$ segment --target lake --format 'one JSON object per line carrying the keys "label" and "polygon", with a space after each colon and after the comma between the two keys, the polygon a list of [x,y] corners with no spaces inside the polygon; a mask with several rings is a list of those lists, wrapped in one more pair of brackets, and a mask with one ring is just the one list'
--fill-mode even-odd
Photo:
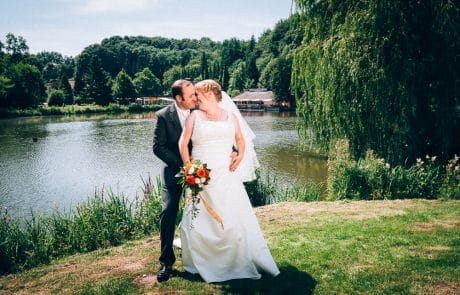
{"label": "lake", "polygon": [[[98,190],[111,188],[114,193],[122,193],[131,199],[142,194],[142,179],[154,178],[159,174],[162,163],[152,154],[152,142],[155,114],[130,114],[128,115],[86,115],[74,116],[17,118],[0,120],[0,205],[6,207],[13,216],[29,215],[30,211],[51,213],[55,210],[67,210],[88,197]],[[267,171],[276,176],[280,184],[289,184],[295,181],[302,182],[309,180],[320,182],[325,180],[327,171],[325,158],[299,150],[297,133],[295,129],[296,116],[292,113],[262,112],[247,112],[242,114],[256,134],[255,147],[263,171]]]}

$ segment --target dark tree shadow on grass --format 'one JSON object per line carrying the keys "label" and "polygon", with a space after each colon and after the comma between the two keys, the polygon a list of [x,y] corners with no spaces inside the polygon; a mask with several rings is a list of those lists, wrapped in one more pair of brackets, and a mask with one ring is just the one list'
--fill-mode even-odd
{"label": "dark tree shadow on grass", "polygon": [[[214,284],[222,286],[222,292],[225,294],[312,294],[317,282],[312,276],[305,272],[299,270],[293,266],[288,265],[280,267],[280,274],[276,277],[272,277],[263,273],[262,279],[256,280],[245,279],[233,280]],[[199,275],[195,275],[185,272],[175,274],[189,281],[203,281]]]}

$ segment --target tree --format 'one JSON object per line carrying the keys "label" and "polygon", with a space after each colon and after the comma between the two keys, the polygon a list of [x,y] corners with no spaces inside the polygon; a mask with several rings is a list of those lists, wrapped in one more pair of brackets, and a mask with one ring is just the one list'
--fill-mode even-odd
{"label": "tree", "polygon": [[90,72],[85,76],[84,81],[86,86],[85,88],[86,96],[93,99],[96,104],[103,105],[108,105],[112,101],[111,90],[111,83],[110,76],[102,68],[100,58],[94,57],[91,61],[89,66]]}
{"label": "tree", "polygon": [[200,63],[200,67],[201,77],[203,79],[208,79],[209,77],[208,60],[204,51],[203,51],[201,55]]}
{"label": "tree", "polygon": [[163,90],[164,88],[165,92],[172,96],[171,92],[171,89],[170,89],[173,82],[184,77],[182,73],[182,68],[179,66],[173,66],[173,67],[167,70],[164,74],[163,85]]}
{"label": "tree", "polygon": [[160,95],[162,92],[161,82],[152,72],[149,68],[144,68],[142,71],[135,74],[135,78],[133,79],[133,83],[137,92],[139,96],[149,96]]}
{"label": "tree", "polygon": [[21,35],[17,37],[13,34],[9,32],[6,36],[6,47],[5,45],[6,52],[12,56],[13,60],[18,61],[25,55],[28,54],[29,47],[27,46],[26,41]]}
{"label": "tree", "polygon": [[0,75],[0,107],[7,107],[8,105],[7,97],[10,90],[11,89],[14,87],[14,84],[11,79],[3,75]]}
{"label": "tree", "polygon": [[113,82],[112,89],[112,93],[113,97],[119,100],[121,104],[126,104],[128,103],[130,98],[134,98],[137,97],[136,91],[133,83],[129,75],[122,69],[118,74],[114,80]]}
{"label": "tree", "polygon": [[234,68],[232,72],[231,73],[229,81],[229,91],[232,91],[232,93],[235,93],[235,90],[242,91],[243,91],[245,87],[246,81],[244,73],[245,69],[245,63],[241,60]]}
{"label": "tree", "polygon": [[295,106],[295,99],[290,90],[291,76],[292,60],[288,57],[281,56],[271,60],[267,65],[263,71],[261,75],[260,81],[260,85],[269,89],[273,91],[274,95],[278,102],[285,101],[290,101],[291,106]]}
{"label": "tree", "polygon": [[221,85],[223,89],[227,89],[229,85],[228,86],[229,80],[229,69],[236,60],[243,58],[243,52],[241,42],[235,38],[233,38],[229,40],[224,40],[222,44],[221,55],[221,70],[222,70],[220,78]]}
{"label": "tree", "polygon": [[254,87],[256,83],[259,79],[259,72],[256,64],[257,54],[256,43],[254,35],[252,35],[246,50],[244,61],[245,61],[245,73],[244,73],[248,82],[249,87],[248,88]]}
{"label": "tree", "polygon": [[304,139],[312,130],[314,142],[326,150],[340,138],[349,139],[351,153],[356,159],[365,155],[367,149],[372,149],[391,164],[411,164],[417,158],[435,154],[445,161],[460,150],[458,131],[460,127],[459,109],[460,61],[458,54],[460,50],[460,19],[457,6],[450,1],[381,1],[377,0],[363,1],[339,0],[323,1],[295,0],[302,15],[301,26],[305,31],[302,45],[294,53],[292,76],[292,85],[297,101],[297,109],[304,122],[300,126],[300,134]]}
{"label": "tree", "polygon": [[245,70],[244,75],[247,79],[249,81],[253,81],[250,85],[250,87],[254,87],[256,83],[259,79],[259,75],[258,70],[256,64],[256,57],[254,53],[252,53],[246,57],[245,62]]}
{"label": "tree", "polygon": [[28,64],[19,63],[12,66],[11,71],[11,80],[14,85],[11,89],[8,97],[9,105],[15,107],[30,107],[35,106],[44,101],[46,96],[45,87],[41,74],[36,67]]}
{"label": "tree", "polygon": [[65,73],[61,75],[60,86],[60,91],[61,89],[64,95],[64,101],[63,101],[65,105],[70,105],[74,104],[74,97],[72,89],[67,77]]}
{"label": "tree", "polygon": [[48,106],[61,106],[64,104],[65,98],[64,92],[61,90],[52,90],[49,92],[48,99]]}
{"label": "tree", "polygon": [[182,77],[188,78],[192,80],[202,80],[200,65],[198,62],[192,61],[184,67],[182,75],[184,76]]}

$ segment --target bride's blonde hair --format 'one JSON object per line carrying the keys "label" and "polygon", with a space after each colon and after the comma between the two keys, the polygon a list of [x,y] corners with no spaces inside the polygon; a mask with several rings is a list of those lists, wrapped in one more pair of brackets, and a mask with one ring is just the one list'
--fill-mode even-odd
{"label": "bride's blonde hair", "polygon": [[199,82],[195,84],[195,88],[197,92],[204,93],[212,92],[214,95],[217,101],[219,102],[222,100],[221,87],[216,81],[209,79],[208,80],[204,80]]}

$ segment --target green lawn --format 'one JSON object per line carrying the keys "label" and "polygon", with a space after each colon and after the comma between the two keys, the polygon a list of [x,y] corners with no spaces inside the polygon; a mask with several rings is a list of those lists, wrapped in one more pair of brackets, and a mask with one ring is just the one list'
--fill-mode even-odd
{"label": "green lawn", "polygon": [[356,293],[379,294],[460,294],[460,201],[401,200],[397,201],[364,201],[297,203],[282,203],[258,208],[256,211],[270,249],[282,273],[276,278],[264,277],[258,281],[238,280],[217,284],[206,284],[198,277],[184,273],[179,260],[175,265],[176,275],[164,284],[155,283],[153,275],[158,268],[159,240],[157,236],[133,242],[128,242],[121,246],[85,254],[79,254],[55,261],[50,265],[39,267],[17,274],[0,277],[0,294],[64,293],[91,294],[185,293],[198,294],[231,293],[268,294],[345,294]]}

